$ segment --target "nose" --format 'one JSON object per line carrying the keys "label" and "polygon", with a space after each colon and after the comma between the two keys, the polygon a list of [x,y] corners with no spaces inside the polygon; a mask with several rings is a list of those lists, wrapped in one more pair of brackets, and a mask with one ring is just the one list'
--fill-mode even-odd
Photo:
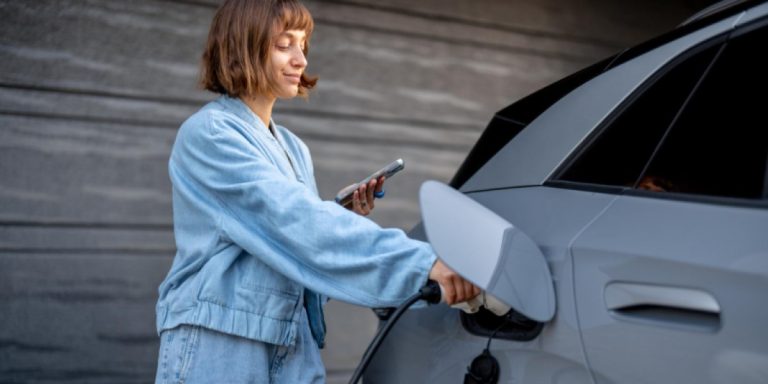
{"label": "nose", "polygon": [[295,67],[302,68],[306,67],[308,63],[304,53],[302,49],[294,49],[294,54],[291,60],[291,64]]}

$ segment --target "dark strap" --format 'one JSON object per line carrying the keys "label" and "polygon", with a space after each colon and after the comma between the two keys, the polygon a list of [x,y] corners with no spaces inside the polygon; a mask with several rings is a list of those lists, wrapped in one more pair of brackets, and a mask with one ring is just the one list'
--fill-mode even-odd
{"label": "dark strap", "polygon": [[310,329],[313,337],[319,348],[323,348],[325,343],[324,343],[326,328],[322,303],[322,297],[311,290],[305,288],[304,293],[304,307],[306,311]]}

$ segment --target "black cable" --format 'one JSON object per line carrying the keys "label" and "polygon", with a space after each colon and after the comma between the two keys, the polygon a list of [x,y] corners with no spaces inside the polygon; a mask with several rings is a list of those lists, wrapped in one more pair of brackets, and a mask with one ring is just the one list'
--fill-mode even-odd
{"label": "black cable", "polygon": [[511,319],[511,312],[504,316],[504,321],[493,331],[488,340],[485,350],[489,351],[490,345],[492,340],[496,335],[503,327],[507,325],[507,324]]}
{"label": "black cable", "polygon": [[349,383],[356,384],[360,379],[383,340],[387,335],[397,321],[408,308],[416,302],[423,299],[427,301],[431,304],[435,304],[440,302],[441,297],[439,285],[433,281],[429,281],[425,287],[421,288],[419,292],[410,297],[396,309],[387,322],[380,328],[372,342],[369,345],[353,375]]}

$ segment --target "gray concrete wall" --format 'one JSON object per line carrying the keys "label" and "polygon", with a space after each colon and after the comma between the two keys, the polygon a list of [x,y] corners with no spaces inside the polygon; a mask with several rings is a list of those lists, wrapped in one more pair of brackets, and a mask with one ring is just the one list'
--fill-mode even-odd
{"label": "gray concrete wall", "polygon": [[[0,165],[0,382],[126,383],[152,381],[158,344],[154,329],[155,288],[166,273],[174,252],[167,159],[179,123],[213,96],[196,89],[197,63],[217,0],[178,1],[0,0]],[[427,178],[448,181],[494,112],[533,90],[621,49],[674,26],[701,5],[702,1],[651,1],[619,2],[608,0],[555,1],[399,0],[306,1],[316,18],[309,71],[320,76],[319,86],[310,99],[278,104],[275,119],[304,138],[313,153],[321,194],[330,199],[337,190],[398,157],[406,159],[406,170],[388,182],[388,197],[379,203],[373,219],[383,225],[408,228],[418,219],[417,188]],[[369,310],[332,302],[328,310],[329,344],[324,354],[331,382],[344,382],[377,326]]]}

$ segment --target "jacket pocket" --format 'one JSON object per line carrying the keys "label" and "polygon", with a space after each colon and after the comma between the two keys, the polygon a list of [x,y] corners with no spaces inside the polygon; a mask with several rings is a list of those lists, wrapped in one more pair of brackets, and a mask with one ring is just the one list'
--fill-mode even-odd
{"label": "jacket pocket", "polygon": [[162,336],[160,365],[156,379],[156,383],[169,384],[183,383],[187,380],[188,372],[196,355],[200,326],[182,325],[173,329],[163,331]]}

